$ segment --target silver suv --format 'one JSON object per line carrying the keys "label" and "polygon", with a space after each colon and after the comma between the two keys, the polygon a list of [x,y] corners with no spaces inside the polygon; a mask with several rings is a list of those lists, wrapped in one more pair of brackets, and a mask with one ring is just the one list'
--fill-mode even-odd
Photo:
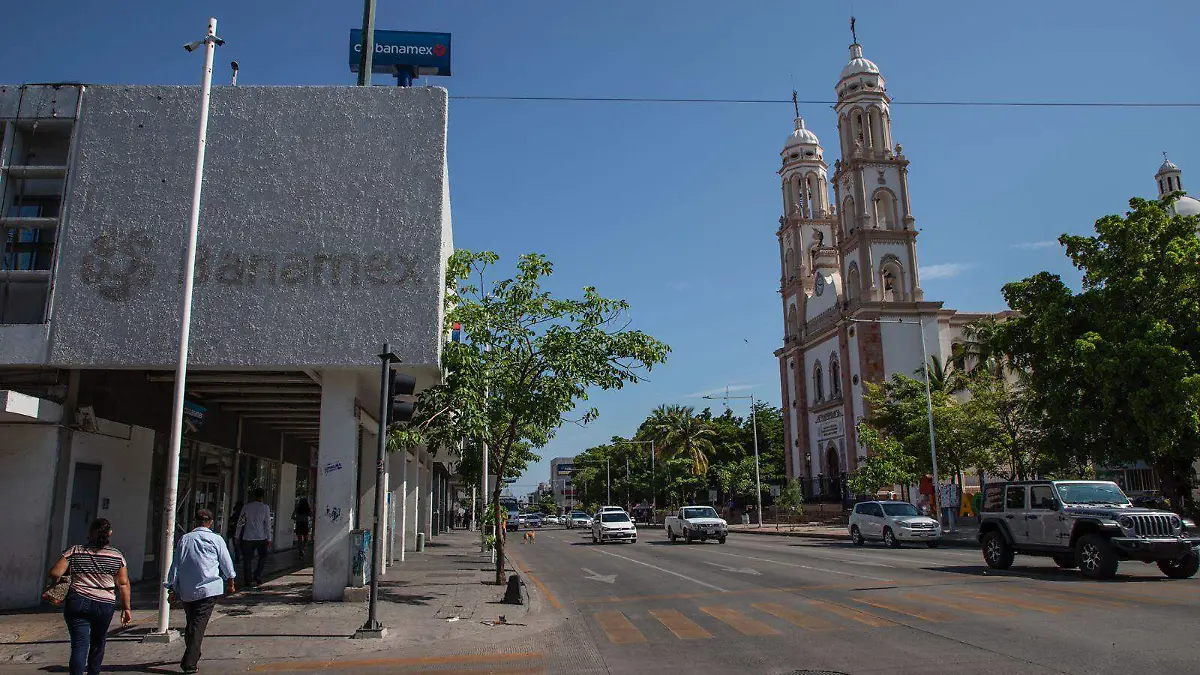
{"label": "silver suv", "polygon": [[1033,481],[990,484],[986,486],[982,508],[979,537],[985,562],[994,569],[1006,569],[1011,566],[1016,553],[1051,557],[1062,568],[1079,567],[1084,576],[1095,579],[1106,579],[1115,576],[1120,560],[1133,560],[1156,563],[1165,576],[1180,579],[1193,577],[1200,566],[1200,534],[1192,521],[1169,512],[1134,507],[1115,483],[1104,481]]}

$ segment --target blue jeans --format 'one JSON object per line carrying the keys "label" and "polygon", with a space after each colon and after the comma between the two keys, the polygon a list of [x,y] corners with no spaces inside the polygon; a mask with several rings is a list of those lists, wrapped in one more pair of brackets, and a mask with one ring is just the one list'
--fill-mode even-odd
{"label": "blue jeans", "polygon": [[88,599],[74,593],[69,593],[64,604],[64,618],[70,634],[71,654],[69,665],[69,675],[96,675],[100,673],[105,650],[107,633],[115,608],[115,604]]}

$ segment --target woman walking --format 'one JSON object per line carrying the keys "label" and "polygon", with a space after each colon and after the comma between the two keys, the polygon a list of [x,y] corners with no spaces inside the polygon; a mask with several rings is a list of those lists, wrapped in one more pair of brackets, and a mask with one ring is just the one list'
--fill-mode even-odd
{"label": "woman walking", "polygon": [[90,524],[87,544],[73,546],[66,550],[48,573],[53,584],[58,584],[63,577],[70,575],[69,586],[64,603],[64,618],[70,634],[71,652],[69,667],[70,675],[96,675],[100,673],[105,650],[107,634],[119,592],[122,624],[128,624],[132,619],[130,608],[130,584],[125,560],[121,552],[111,546],[112,527],[107,519],[99,518]]}
{"label": "woman walking", "polygon": [[312,511],[307,499],[302,497],[296,505],[292,518],[295,524],[296,545],[298,557],[303,559],[310,536],[311,528]]}

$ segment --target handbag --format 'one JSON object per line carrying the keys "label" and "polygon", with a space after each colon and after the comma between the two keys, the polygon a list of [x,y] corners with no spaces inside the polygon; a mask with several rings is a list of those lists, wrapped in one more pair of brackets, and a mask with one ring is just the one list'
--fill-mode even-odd
{"label": "handbag", "polygon": [[68,593],[71,583],[71,579],[69,575],[63,575],[58,581],[47,588],[42,595],[42,599],[55,606],[59,606],[63,604]]}

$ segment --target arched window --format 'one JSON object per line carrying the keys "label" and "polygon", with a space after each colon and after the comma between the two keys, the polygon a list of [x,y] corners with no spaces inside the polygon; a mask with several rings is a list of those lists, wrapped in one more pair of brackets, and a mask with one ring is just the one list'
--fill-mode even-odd
{"label": "arched window", "polygon": [[842,203],[842,217],[843,227],[847,236],[853,235],[855,224],[855,207],[853,197],[847,196]]}
{"label": "arched window", "polygon": [[871,107],[868,114],[871,134],[871,149],[878,152],[884,151],[885,147],[882,130],[882,125],[880,112],[878,108]]}
{"label": "arched window", "polygon": [[810,217],[815,218],[820,218],[819,210],[822,206],[819,196],[817,173],[811,172],[806,175],[805,182],[807,190],[809,207],[810,207]]}
{"label": "arched window", "polygon": [[1158,182],[1159,183],[1160,193],[1165,193],[1166,191],[1165,187],[1164,186],[1164,181],[1160,179]]}
{"label": "arched window", "polygon": [[848,157],[853,147],[853,139],[850,120],[848,116],[841,116],[839,119],[839,132],[841,136],[842,148],[843,157]]}
{"label": "arched window", "polygon": [[846,278],[845,291],[845,297],[846,301],[851,302],[855,301],[859,298],[860,288],[861,288],[860,275],[857,264],[852,262],[849,266]]}
{"label": "arched window", "polygon": [[862,111],[857,108],[852,114],[854,125],[854,141],[858,142],[861,147],[866,147],[868,144],[867,134],[869,133],[864,122]]}
{"label": "arched window", "polygon": [[797,337],[799,332],[799,327],[798,314],[796,305],[792,304],[789,308],[787,320],[788,337],[793,339]]}
{"label": "arched window", "polygon": [[787,250],[784,265],[785,276],[788,277],[794,276],[794,251],[790,246]]}
{"label": "arched window", "polygon": [[898,260],[893,257],[889,257],[880,265],[880,284],[883,301],[902,301],[907,299],[904,290],[903,270]]}
{"label": "arched window", "polygon": [[835,353],[831,354],[829,367],[830,373],[830,385],[831,399],[838,399],[842,398],[840,365]]}
{"label": "arched window", "polygon": [[814,366],[813,375],[814,397],[814,403],[820,403],[825,400],[823,374],[821,363],[817,361]]}
{"label": "arched window", "polygon": [[884,187],[874,192],[872,204],[876,226],[881,229],[899,229],[897,202],[895,195]]}

